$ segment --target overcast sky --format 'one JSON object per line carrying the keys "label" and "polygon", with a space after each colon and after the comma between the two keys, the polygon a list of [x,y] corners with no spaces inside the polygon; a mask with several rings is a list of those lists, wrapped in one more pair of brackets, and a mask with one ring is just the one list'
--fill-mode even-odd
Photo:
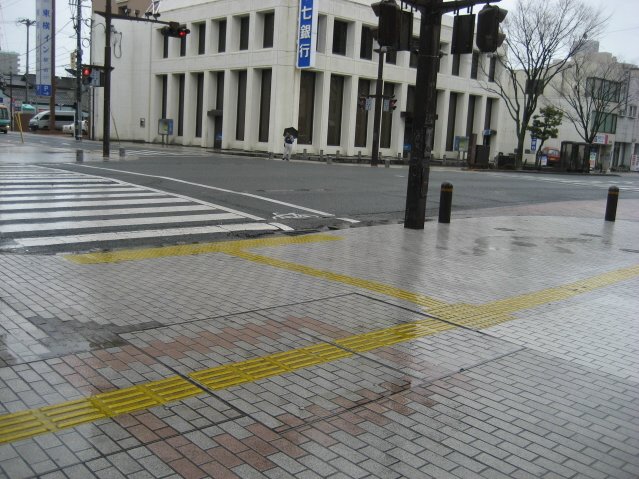
{"label": "overcast sky", "polygon": [[[600,39],[600,50],[610,52],[622,61],[639,65],[639,0],[582,0],[587,4],[602,8],[612,15],[606,30]],[[21,18],[35,19],[35,0],[0,0],[0,50],[17,52],[21,54],[20,63],[23,73],[26,65],[26,26],[17,25],[16,21]],[[56,38],[56,53],[57,75],[65,74],[64,68],[69,66],[71,51],[76,50],[75,34],[71,20],[71,9],[69,2],[78,0],[56,0],[56,30],[58,34]],[[30,45],[31,52],[29,56],[30,73],[34,73],[35,57],[35,27],[30,27]],[[502,0],[498,6],[513,10],[518,0]],[[85,6],[83,15],[88,16],[91,10]],[[88,56],[88,46],[84,46],[84,53]],[[85,5],[90,5],[89,0],[84,0]],[[530,1],[545,1],[543,0],[526,0]]]}

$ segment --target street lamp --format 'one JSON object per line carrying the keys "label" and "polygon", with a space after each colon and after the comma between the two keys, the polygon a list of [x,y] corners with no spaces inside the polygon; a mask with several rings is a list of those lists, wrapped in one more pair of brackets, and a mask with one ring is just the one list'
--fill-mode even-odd
{"label": "street lamp", "polygon": [[18,19],[17,23],[24,24],[27,28],[27,40],[26,59],[26,63],[25,86],[25,104],[29,102],[28,94],[29,86],[28,82],[29,68],[29,30],[30,26],[35,25],[36,21],[35,20],[25,19]]}

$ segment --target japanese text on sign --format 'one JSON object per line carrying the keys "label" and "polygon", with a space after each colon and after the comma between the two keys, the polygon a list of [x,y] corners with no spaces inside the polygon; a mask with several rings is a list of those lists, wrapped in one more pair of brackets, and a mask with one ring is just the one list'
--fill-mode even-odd
{"label": "japanese text on sign", "polygon": [[36,0],[36,41],[37,45],[36,56],[36,93],[40,96],[51,96],[51,78],[52,74],[51,69],[52,53],[51,49],[52,39],[51,18],[52,0]]}
{"label": "japanese text on sign", "polygon": [[300,0],[299,5],[300,6],[297,39],[297,59],[296,64],[299,69],[313,67],[315,62],[315,56],[317,32],[317,22],[318,18],[317,9],[317,4],[320,0]]}

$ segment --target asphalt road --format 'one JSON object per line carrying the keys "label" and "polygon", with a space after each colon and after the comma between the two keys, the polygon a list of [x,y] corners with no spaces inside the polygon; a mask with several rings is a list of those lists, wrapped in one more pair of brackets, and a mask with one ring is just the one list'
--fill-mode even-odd
{"label": "asphalt road", "polygon": [[[19,143],[19,136],[12,134],[2,138],[7,147],[0,150],[0,165],[45,165],[50,168],[109,178],[251,215],[299,232],[305,232],[365,225],[403,222],[408,168],[404,166],[374,168],[364,165],[295,161],[287,162],[280,160],[222,154],[198,148],[157,146],[140,144],[111,145],[115,152],[123,145],[126,149],[126,156],[105,161],[100,158],[101,142],[81,141],[81,148],[87,152],[83,164],[72,161],[78,145],[73,139],[60,136],[25,134],[26,147]],[[608,186],[617,185],[622,189],[622,198],[639,199],[639,174],[613,175],[574,175],[566,174],[487,171],[468,171],[457,168],[432,167],[427,200],[427,219],[434,220],[438,215],[440,186],[444,182],[453,183],[453,214],[471,215],[478,209],[498,207],[606,199]],[[141,239],[137,241],[109,243],[108,247],[153,244],[160,240]],[[0,214],[0,248],[20,233],[4,234],[2,228],[5,222]],[[207,235],[188,236],[187,241],[222,239],[227,235],[217,235],[212,238]],[[136,230],[136,224],[117,227],[127,231]],[[186,240],[178,235],[167,241],[174,242]],[[2,202],[0,209],[13,207],[12,203]],[[83,248],[105,246],[88,242]],[[69,231],[87,233],[71,225]],[[45,230],[33,234],[40,236],[51,234]],[[9,220],[8,224],[15,224],[19,220]],[[42,221],[27,219],[25,223]],[[230,236],[242,236],[241,232]]]}

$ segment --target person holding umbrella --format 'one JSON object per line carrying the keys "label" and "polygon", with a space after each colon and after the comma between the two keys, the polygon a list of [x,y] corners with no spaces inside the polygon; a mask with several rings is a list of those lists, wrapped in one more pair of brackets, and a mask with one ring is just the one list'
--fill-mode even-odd
{"label": "person holding umbrella", "polygon": [[297,131],[294,127],[289,127],[284,130],[284,153],[282,159],[286,161],[290,161],[291,156],[294,142],[297,136]]}

